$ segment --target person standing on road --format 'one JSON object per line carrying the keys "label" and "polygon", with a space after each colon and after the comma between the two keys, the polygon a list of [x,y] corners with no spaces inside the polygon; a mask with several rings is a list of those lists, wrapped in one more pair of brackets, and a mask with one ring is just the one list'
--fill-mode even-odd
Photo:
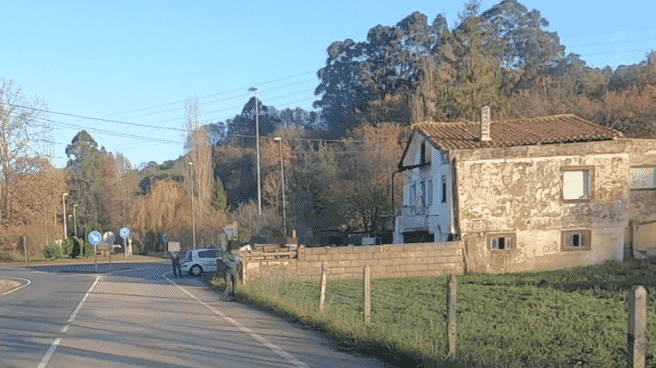
{"label": "person standing on road", "polygon": [[180,253],[177,253],[175,258],[174,261],[174,268],[177,268],[177,274],[178,278],[182,278],[181,265],[180,259],[181,257]]}
{"label": "person standing on road", "polygon": [[170,254],[174,276],[180,278],[181,276],[180,255],[176,252],[171,252]]}

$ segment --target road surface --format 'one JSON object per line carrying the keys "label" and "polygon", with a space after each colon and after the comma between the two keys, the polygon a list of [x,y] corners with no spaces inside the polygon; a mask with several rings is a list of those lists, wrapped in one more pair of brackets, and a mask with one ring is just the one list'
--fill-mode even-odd
{"label": "road surface", "polygon": [[99,265],[99,273],[95,272],[94,265],[60,265],[17,268],[0,267],[0,279],[15,280],[26,286],[0,297],[0,367],[260,367],[390,367],[374,358],[359,356],[337,350],[332,342],[317,332],[236,302],[225,302],[200,279],[187,276],[181,279],[172,277],[170,262],[115,263],[110,271],[107,264]]}

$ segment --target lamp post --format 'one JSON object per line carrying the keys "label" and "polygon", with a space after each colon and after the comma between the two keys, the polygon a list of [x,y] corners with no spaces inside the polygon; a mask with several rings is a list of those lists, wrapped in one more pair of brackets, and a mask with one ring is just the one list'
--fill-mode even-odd
{"label": "lamp post", "polygon": [[64,239],[67,239],[67,221],[65,205],[65,199],[68,193],[63,193],[62,195],[63,211],[64,229]]}
{"label": "lamp post", "polygon": [[75,204],[73,205],[74,215],[74,226],[75,236],[77,239],[77,223],[76,212],[76,208],[78,205],[79,204]]}
{"label": "lamp post", "polygon": [[274,140],[279,142],[280,152],[281,174],[281,180],[282,196],[283,218],[283,237],[286,238],[286,215],[285,192],[284,169],[283,160],[282,141],[281,137],[275,137]]}
{"label": "lamp post", "polygon": [[196,243],[195,224],[195,215],[194,194],[194,179],[193,162],[192,162],[187,163],[191,166],[191,183],[192,205],[192,222],[193,244],[193,248],[195,251],[196,247]]}
{"label": "lamp post", "polygon": [[258,100],[257,95],[258,87],[252,87],[247,90],[253,92],[254,92],[255,98],[255,120],[256,130],[256,148],[257,170],[257,184],[258,206],[258,215],[261,216],[261,191],[260,168],[260,155],[259,132],[259,127],[258,104]]}

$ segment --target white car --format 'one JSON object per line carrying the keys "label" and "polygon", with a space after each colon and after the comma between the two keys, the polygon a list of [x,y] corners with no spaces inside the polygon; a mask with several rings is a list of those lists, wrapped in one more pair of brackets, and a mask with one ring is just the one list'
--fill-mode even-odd
{"label": "white car", "polygon": [[204,272],[216,272],[217,268],[217,258],[223,254],[222,250],[214,248],[207,249],[203,249],[189,250],[186,254],[185,258],[181,260],[181,271],[195,277],[199,276]]}

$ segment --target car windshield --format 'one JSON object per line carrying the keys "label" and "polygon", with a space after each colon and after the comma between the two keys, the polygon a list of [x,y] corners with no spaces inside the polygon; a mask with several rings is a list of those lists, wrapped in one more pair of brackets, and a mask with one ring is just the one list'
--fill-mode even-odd
{"label": "car windshield", "polygon": [[187,261],[191,262],[192,260],[192,251],[188,251],[186,254],[185,261]]}

